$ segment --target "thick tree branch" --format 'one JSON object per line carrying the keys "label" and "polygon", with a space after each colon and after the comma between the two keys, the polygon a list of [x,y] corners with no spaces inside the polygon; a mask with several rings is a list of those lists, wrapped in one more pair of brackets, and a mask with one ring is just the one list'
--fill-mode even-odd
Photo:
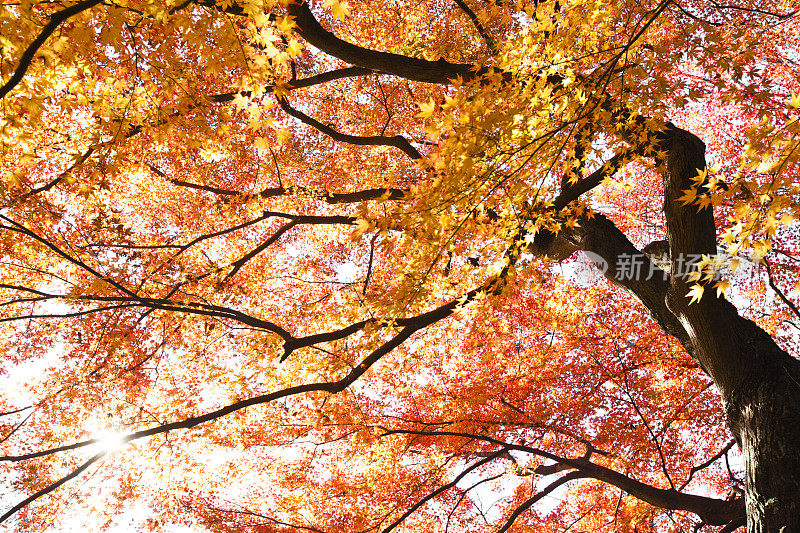
{"label": "thick tree branch", "polygon": [[741,517],[733,520],[727,524],[721,529],[720,529],[718,533],[732,533],[741,527],[746,525],[746,517]]}
{"label": "thick tree branch", "polygon": [[581,218],[579,227],[562,230],[558,236],[540,231],[529,250],[538,255],[547,255],[557,260],[563,260],[577,250],[582,250],[591,253],[590,257],[611,282],[627,290],[642,303],[657,323],[668,333],[677,338],[694,358],[695,346],[683,325],[667,306],[666,299],[669,289],[669,282],[664,279],[664,272],[650,260],[648,256],[636,248],[624,234],[605,216],[598,214]]}
{"label": "thick tree branch", "polygon": [[[371,200],[402,200],[409,191],[408,189],[388,188],[376,188],[344,193],[337,193],[319,189],[313,189],[301,186],[275,187],[267,188],[255,193],[246,193],[239,191],[192,183],[181,180],[167,178],[173,185],[202,190],[225,196],[241,196],[249,198],[272,198],[293,195],[300,195],[322,200],[329,204],[358,203]],[[165,176],[164,172],[158,171],[159,175]]]}
{"label": "thick tree branch", "polygon": [[562,181],[562,189],[558,196],[553,203],[553,209],[558,211],[566,207],[572,202],[576,200],[583,194],[597,187],[606,179],[611,177],[630,160],[631,152],[627,149],[615,155],[591,174],[573,183],[569,183],[569,179]]}
{"label": "thick tree branch", "polygon": [[291,186],[289,187],[277,187],[265,189],[253,195],[262,198],[269,198],[278,197],[286,195],[297,194],[318,198],[329,204],[359,203],[364,201],[384,199],[387,200],[402,200],[408,192],[408,189],[388,188],[377,188],[345,193],[339,193],[298,186]]}
{"label": "thick tree branch", "polygon": [[305,1],[298,3],[290,2],[288,6],[289,14],[295,18],[299,33],[307,42],[319,49],[352,65],[416,81],[440,84],[451,84],[456,78],[471,79],[478,71],[473,65],[451,63],[444,60],[432,61],[372,50],[351,44],[337,37],[322,27],[313,14]]}
{"label": "thick tree branch", "polygon": [[[690,280],[687,271],[705,254],[716,254],[716,227],[711,207],[700,207],[682,202],[685,191],[706,186],[705,145],[695,136],[670,124],[659,130],[647,129],[647,120],[623,109],[613,112],[612,119],[623,137],[633,143],[644,137],[646,146],[634,148],[638,154],[654,157],[662,172],[664,184],[664,209],[671,260],[670,275],[664,280],[660,275],[644,279],[640,271],[621,277],[616,263],[622,259],[656,272],[648,259],[605,217],[598,215],[581,219],[580,227],[563,231],[557,236],[541,233],[531,248],[539,253],[552,253],[559,261],[578,248],[597,255],[591,258],[605,268],[606,277],[629,291],[641,301],[662,329],[676,337],[719,388],[729,425],[745,459],[747,516],[766,531],[796,522],[800,509],[796,496],[800,491],[800,478],[785,473],[800,471],[800,456],[794,452],[800,440],[800,431],[796,423],[800,407],[795,400],[800,386],[800,362],[781,349],[769,334],[753,322],[740,316],[736,308],[722,296],[713,294],[713,289],[702,291],[702,297],[692,303],[688,297],[691,286],[696,283],[703,289],[712,288],[713,279]],[[763,502],[763,494],[771,494],[773,504]]]}
{"label": "thick tree branch", "polygon": [[386,435],[395,434],[408,434],[434,436],[455,436],[488,442],[505,448],[530,453],[560,463],[576,470],[584,477],[589,477],[612,485],[643,501],[664,509],[681,510],[688,511],[698,515],[705,522],[712,525],[723,525],[744,515],[744,507],[741,500],[730,501],[682,493],[672,489],[661,489],[638,481],[604,466],[593,463],[585,458],[566,458],[531,446],[512,444],[490,437],[470,433],[441,431],[422,431],[406,429],[391,429],[383,428]]}
{"label": "thick tree branch", "polygon": [[686,324],[699,362],[715,381],[727,403],[743,390],[743,382],[754,383],[779,373],[796,373],[797,362],[776,345],[768,334],[752,322],[742,317],[731,303],[707,290],[698,302],[691,304],[687,298],[690,282],[680,268],[685,269],[690,258],[705,254],[716,255],[716,225],[711,207],[699,208],[695,205],[686,205],[679,199],[687,189],[704,186],[697,178],[707,172],[705,160],[705,144],[695,136],[670,124],[658,140],[660,151],[668,153],[664,175],[664,208],[672,265],[667,302],[670,310],[682,324]]}

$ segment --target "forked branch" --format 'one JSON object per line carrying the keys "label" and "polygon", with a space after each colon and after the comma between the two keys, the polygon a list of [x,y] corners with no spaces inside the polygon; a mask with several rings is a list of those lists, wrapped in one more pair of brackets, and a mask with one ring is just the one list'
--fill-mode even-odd
{"label": "forked branch", "polygon": [[566,458],[538,448],[521,444],[514,444],[490,437],[471,433],[457,432],[383,428],[385,435],[404,434],[434,436],[438,435],[460,437],[486,442],[508,449],[532,454],[562,464],[579,472],[581,477],[593,478],[619,488],[637,498],[660,508],[687,511],[697,514],[703,521],[711,525],[723,525],[744,516],[745,510],[742,500],[725,500],[682,493],[672,489],[661,489],[641,482],[609,468],[592,462],[586,458]]}
{"label": "forked branch", "polygon": [[497,533],[504,533],[510,529],[519,516],[537,502],[554,491],[557,488],[571,481],[582,478],[586,476],[579,471],[573,471],[561,477],[553,482],[517,507]]}

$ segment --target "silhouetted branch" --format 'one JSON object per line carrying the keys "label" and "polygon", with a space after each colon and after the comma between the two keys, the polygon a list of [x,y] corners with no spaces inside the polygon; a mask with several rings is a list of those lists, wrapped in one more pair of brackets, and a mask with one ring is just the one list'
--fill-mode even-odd
{"label": "silhouetted branch", "polygon": [[516,508],[497,533],[505,533],[513,524],[520,515],[534,504],[544,497],[548,495],[560,486],[570,481],[584,477],[582,473],[575,471],[563,476],[540,491],[535,495]]}
{"label": "silhouetted branch", "polygon": [[469,18],[484,41],[490,51],[493,55],[497,53],[497,50],[493,40],[481,23],[474,11],[462,0],[454,0],[459,7]]}
{"label": "silhouetted branch", "polygon": [[[188,429],[219,418],[251,406],[263,404],[294,395],[310,392],[327,392],[333,394],[343,391],[359,378],[380,359],[400,345],[416,332],[452,315],[460,306],[471,301],[480,293],[484,292],[487,286],[495,282],[493,280],[485,285],[471,291],[461,298],[442,305],[426,313],[414,317],[393,321],[395,325],[402,328],[394,337],[383,343],[340,379],[332,382],[321,382],[299,385],[232,403],[224,407],[201,415],[135,432],[121,438],[121,442],[128,442],[180,429]],[[82,448],[97,443],[100,439],[89,439],[71,444],[24,454],[0,456],[0,462],[17,462]],[[175,310],[190,311],[189,308],[176,308]],[[218,307],[207,305],[208,309]],[[286,332],[286,338],[293,338]],[[158,308],[170,308],[164,305]]]}
{"label": "silhouetted branch", "polygon": [[232,264],[233,267],[227,275],[225,279],[226,281],[232,278],[248,261],[256,256],[281,237],[285,233],[296,225],[297,225],[297,221],[291,221],[280,228],[271,236],[260,245],[243,256]]}
{"label": "silhouetted branch", "polygon": [[772,274],[771,268],[768,260],[764,257],[763,262],[765,266],[768,277],[768,281],[769,285],[772,289],[778,296],[791,310],[799,319],[800,317],[800,311],[794,303],[786,297],[782,290],[775,284]]}
{"label": "silhouetted branch", "polygon": [[782,20],[790,18],[797,14],[800,10],[795,10],[785,13],[779,13],[758,8],[750,8],[742,6],[725,4],[721,4],[711,0],[711,4],[718,9],[724,9],[737,10],[745,12],[757,13],[760,14],[777,18]]}
{"label": "silhouetted branch", "polygon": [[273,524],[298,530],[309,531],[316,533],[325,533],[324,531],[313,527],[294,524],[289,523],[255,512],[244,509],[243,510],[216,508],[218,507],[208,506],[207,508],[215,512],[249,516],[255,518],[261,519]]}
{"label": "silhouetted branch", "polygon": [[[355,67],[348,67],[319,74],[298,80],[294,80],[285,88],[290,91],[295,89],[304,88],[340,79],[367,75],[373,73],[370,69]],[[51,189],[72,173],[79,166],[86,162],[96,151],[96,147],[90,147],[66,170],[54,179],[11,200],[17,202]],[[237,95],[252,96],[252,91],[240,91],[207,95],[199,100],[206,99],[214,103],[226,103],[234,100]],[[181,180],[167,178],[174,184],[208,191],[224,195],[237,195],[239,192],[208,186],[195,184]],[[152,125],[157,126],[165,124],[171,119],[176,118],[199,108],[202,105],[198,103],[189,107],[186,111],[179,113],[174,113]],[[123,134],[123,139],[131,138],[145,131],[145,125],[136,125]],[[166,177],[166,173],[151,165],[147,165],[151,170],[162,177]],[[264,93],[273,93],[274,85],[264,86]]]}
{"label": "silhouetted branch", "polygon": [[[286,83],[283,87],[287,90],[291,91],[296,89],[305,88],[340,79],[364,76],[374,74],[371,69],[359,67],[348,67],[322,73],[302,79],[296,79]],[[252,91],[235,92],[221,93],[208,96],[207,98],[216,103],[223,103],[232,101],[237,95],[248,96],[252,95]],[[268,94],[273,92],[275,85],[269,85],[264,87],[264,93]]]}
{"label": "silhouetted branch", "polygon": [[23,420],[13,427],[9,433],[5,435],[1,440],[0,438],[0,444],[6,441],[18,431],[33,415],[34,411],[31,411]]}
{"label": "silhouetted branch", "polygon": [[25,407],[16,409],[14,410],[0,413],[0,417],[4,416],[8,416],[14,414],[16,414],[34,407],[33,405],[30,405]]}
{"label": "silhouetted branch", "polygon": [[52,243],[38,235],[33,231],[5,216],[0,214],[0,218],[11,225],[0,225],[0,229],[4,229],[26,235],[40,243],[71,263],[86,271],[96,278],[104,280],[115,288],[130,296],[135,296],[133,292],[123,286],[119,283],[107,276],[104,276],[84,262],[68,254]]}
{"label": "silhouetted branch", "polygon": [[51,16],[49,21],[36,38],[24,51],[14,72],[7,82],[0,89],[0,99],[4,98],[23,78],[29,67],[36,53],[39,49],[62,22],[79,13],[95,6],[101,2],[101,0],[83,0],[65,9],[56,12]]}
{"label": "silhouetted branch", "polygon": [[473,464],[466,468],[450,482],[440,487],[427,495],[411,507],[396,520],[382,531],[382,533],[388,533],[393,530],[398,526],[407,518],[426,503],[437,496],[456,486],[461,480],[475,470],[487,464],[506,453],[508,449],[504,448]]}
{"label": "silhouetted branch", "polygon": [[328,126],[323,124],[302,112],[290,106],[288,102],[285,98],[278,98],[278,102],[281,108],[288,114],[293,117],[327,135],[336,141],[355,145],[368,146],[389,146],[397,148],[401,150],[413,160],[417,160],[422,157],[416,148],[414,148],[406,138],[401,135],[389,136],[357,136],[342,133]]}
{"label": "silhouetted branch", "polygon": [[358,203],[363,201],[384,199],[389,200],[402,200],[408,191],[407,189],[385,188],[377,188],[345,193],[337,193],[324,190],[311,189],[299,186],[291,186],[289,187],[280,187],[268,188],[252,195],[262,198],[267,198],[278,197],[291,194],[301,194],[319,198],[329,204]]}
{"label": "silhouetted branch", "polygon": [[31,196],[50,190],[61,181],[68,176],[79,166],[88,160],[95,151],[95,148],[89,148],[84,153],[76,162],[58,176],[49,182],[31,190],[13,199],[16,202],[21,201]]}
{"label": "silhouetted branch", "polygon": [[643,483],[611,469],[592,462],[585,458],[566,458],[541,449],[525,445],[513,444],[494,438],[470,433],[443,431],[423,431],[407,429],[391,429],[382,427],[385,435],[398,434],[408,434],[434,436],[455,436],[487,442],[510,449],[530,453],[557,462],[577,470],[585,477],[590,477],[614,486],[654,506],[666,509],[689,511],[696,514],[709,525],[721,525],[745,515],[744,502],[740,499],[730,501],[682,493],[672,489],[662,489]]}
{"label": "silhouetted branch", "polygon": [[708,467],[725,455],[737,443],[733,439],[716,454],[703,463],[697,466],[691,468],[690,472],[685,482],[680,486],[679,491],[683,491],[691,481],[695,473]]}
{"label": "silhouetted branch", "polygon": [[21,501],[0,517],[0,523],[2,523],[18,511],[37,499],[52,492],[65,483],[78,476],[94,463],[105,455],[105,451],[92,457],[72,472]]}

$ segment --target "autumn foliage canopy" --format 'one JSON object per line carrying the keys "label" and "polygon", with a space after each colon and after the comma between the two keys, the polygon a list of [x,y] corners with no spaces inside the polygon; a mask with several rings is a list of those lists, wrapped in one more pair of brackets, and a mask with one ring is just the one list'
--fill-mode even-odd
{"label": "autumn foliage canopy", "polygon": [[[733,531],[746,524],[754,532],[772,507],[764,459],[740,391],[792,388],[794,354],[800,353],[800,238],[800,27],[795,0],[619,0],[312,0],[95,0],[23,1],[0,5],[0,503],[0,522],[11,531],[374,532]],[[733,352],[745,346],[778,370],[762,380],[760,363]],[[796,458],[775,468],[800,479]]]}

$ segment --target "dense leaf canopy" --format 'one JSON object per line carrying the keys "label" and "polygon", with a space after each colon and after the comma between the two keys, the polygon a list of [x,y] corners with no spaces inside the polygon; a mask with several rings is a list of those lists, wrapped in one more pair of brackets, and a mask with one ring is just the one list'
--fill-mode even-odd
{"label": "dense leaf canopy", "polygon": [[[686,260],[682,298],[696,306],[725,296],[791,354],[799,353],[800,312],[792,291],[800,287],[800,165],[800,26],[794,0],[625,0],[611,3],[595,0],[328,0],[301,4],[270,0],[84,0],[78,3],[23,0],[0,5],[0,143],[0,470],[3,522],[14,531],[220,531],[288,532],[653,531],[732,530],[743,524],[744,463],[727,424],[718,389],[729,384],[686,347],[691,344],[649,299],[668,278],[653,252],[669,235],[670,205],[711,222],[711,249]],[[691,168],[691,184],[672,191],[666,183],[679,133],[704,141],[707,164]]]}

